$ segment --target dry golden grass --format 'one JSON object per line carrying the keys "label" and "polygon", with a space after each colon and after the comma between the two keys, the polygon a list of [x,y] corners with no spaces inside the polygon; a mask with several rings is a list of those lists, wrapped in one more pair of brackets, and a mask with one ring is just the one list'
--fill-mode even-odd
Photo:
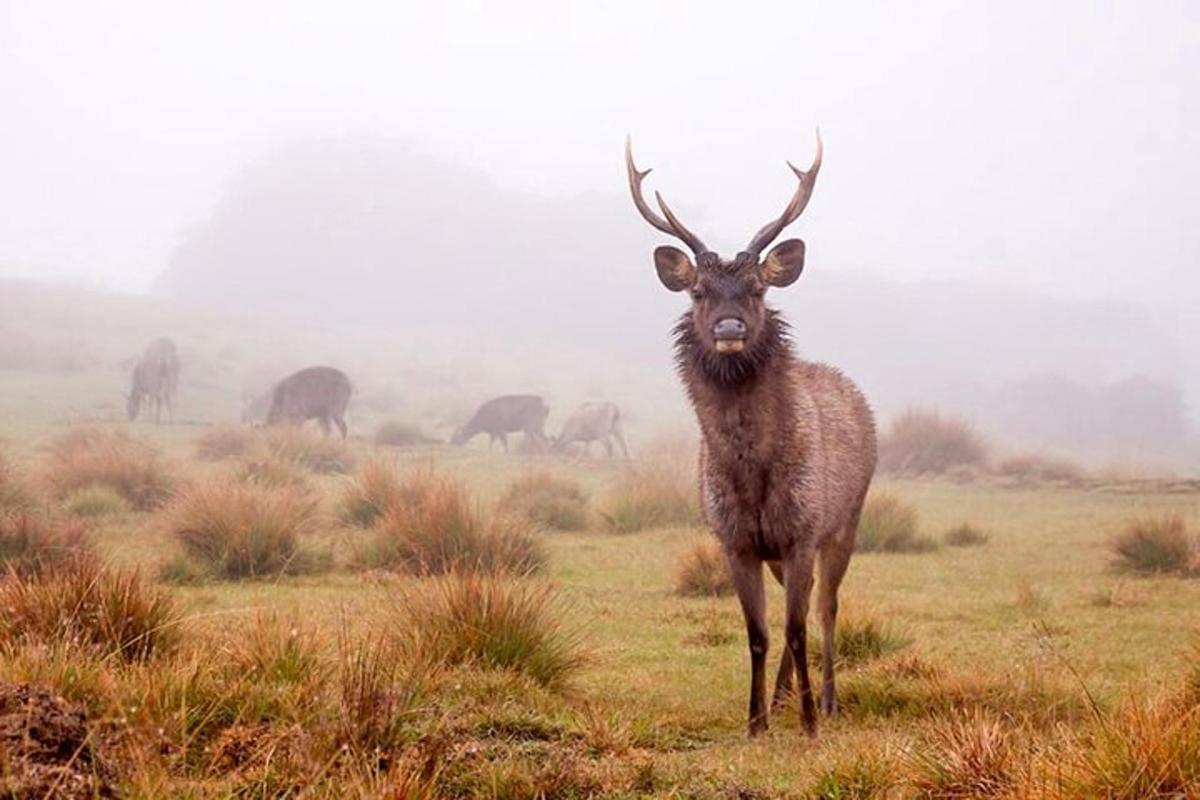
{"label": "dry golden grass", "polygon": [[258,444],[258,437],[252,428],[230,424],[218,424],[208,428],[194,439],[196,458],[207,461],[217,461],[248,456]]}
{"label": "dry golden grass", "polygon": [[943,543],[952,547],[970,547],[986,545],[990,538],[990,533],[971,523],[965,522],[954,526],[946,531],[943,536]]}
{"label": "dry golden grass", "polygon": [[1019,734],[1012,726],[989,714],[976,710],[960,717],[939,720],[932,725],[925,738],[925,744],[910,755],[911,783],[918,796],[932,800],[965,800],[1007,797],[1017,783],[1019,763],[1023,760],[1018,741]]}
{"label": "dry golden grass", "polygon": [[187,557],[210,576],[231,579],[270,577],[290,572],[303,572],[313,568],[313,558],[301,550],[302,539],[319,528],[318,500],[312,493],[295,489],[274,489],[245,484],[230,478],[219,478],[183,490],[163,513],[161,526],[182,544]]}
{"label": "dry golden grass", "polygon": [[564,628],[558,617],[555,591],[547,584],[526,579],[503,576],[461,573],[422,582],[404,594],[401,605],[408,623],[401,629],[407,631],[407,646],[423,660],[436,665],[468,665],[476,668],[510,670],[527,675],[542,685],[551,688],[563,688],[583,664],[577,634]]}
{"label": "dry golden grass", "polygon": [[359,555],[359,562],[365,566],[389,569],[400,569],[416,574],[440,574],[458,570],[525,574],[539,571],[545,566],[546,556],[539,539],[530,531],[527,523],[502,515],[485,515],[459,480],[418,469],[405,477],[400,485],[399,502],[385,510],[373,527],[370,538]]}
{"label": "dry golden grass", "polygon": [[893,494],[882,492],[872,492],[867,498],[861,515],[855,545],[856,552],[916,553],[936,549],[937,543],[919,532],[918,517],[915,507]]}
{"label": "dry golden grass", "polygon": [[1086,480],[1088,476],[1086,469],[1078,463],[1065,458],[1028,453],[1013,456],[1003,459],[996,467],[996,472],[1000,475],[1026,483],[1052,483],[1079,484]]}
{"label": "dry golden grass", "polygon": [[93,485],[71,492],[62,502],[63,509],[68,515],[83,518],[99,518],[128,512],[131,508],[129,502],[112,487],[103,485]]}
{"label": "dry golden grass", "polygon": [[94,554],[94,548],[85,525],[77,520],[56,520],[41,514],[14,511],[6,512],[0,511],[0,568],[25,575],[44,572],[75,561],[79,556]]}
{"label": "dry golden grass", "polygon": [[625,469],[608,493],[600,514],[613,532],[630,533],[657,527],[676,526],[696,526],[701,524],[696,478],[691,470],[676,462],[665,460],[652,460]]}
{"label": "dry golden grass", "polygon": [[58,437],[50,444],[44,472],[44,480],[56,498],[61,500],[76,491],[98,485],[108,487],[120,494],[134,509],[145,510],[160,507],[178,486],[179,480],[173,469],[166,464],[158,450],[146,442],[132,437],[123,431],[94,428],[75,428]]}
{"label": "dry golden grass", "polygon": [[405,497],[400,475],[392,462],[379,459],[370,459],[347,481],[337,502],[337,515],[342,522],[356,527],[369,528],[387,511],[403,504]]}
{"label": "dry golden grass", "polygon": [[117,657],[130,661],[142,661],[171,648],[179,638],[179,618],[173,598],[158,589],[146,584],[137,571],[104,567],[95,557],[81,555],[52,568],[26,573],[11,572],[0,581],[0,642],[11,647],[63,644],[93,649],[103,657]]}
{"label": "dry golden grass", "polygon": [[424,433],[418,425],[398,420],[388,420],[380,425],[376,430],[373,438],[376,445],[399,447],[408,447],[431,444],[436,441]]}
{"label": "dry golden grass", "polygon": [[675,570],[675,594],[686,597],[725,596],[733,593],[734,589],[721,548],[717,542],[706,540],[697,543],[684,552],[677,562]]}
{"label": "dry golden grass", "polygon": [[1130,521],[1110,542],[1114,568],[1121,571],[1144,574],[1172,573],[1177,574],[1191,574],[1197,569],[1197,547],[1195,538],[1187,529],[1182,517],[1176,514],[1154,516],[1146,515]]}
{"label": "dry golden grass", "polygon": [[589,518],[587,494],[578,482],[557,476],[544,471],[526,473],[510,483],[498,505],[501,512],[526,521],[545,530],[572,531],[583,530],[588,526]]}
{"label": "dry golden grass", "polygon": [[988,462],[988,446],[966,421],[957,418],[945,416],[936,411],[912,409],[894,418],[879,442],[879,468],[881,472],[900,475],[944,474],[955,468],[968,467],[982,468]]}
{"label": "dry golden grass", "polygon": [[343,441],[332,436],[323,436],[302,428],[284,426],[269,428],[263,433],[263,441],[267,452],[275,458],[293,463],[317,474],[346,473],[353,469],[355,462],[354,455]]}
{"label": "dry golden grass", "polygon": [[4,452],[0,450],[0,512],[29,510],[36,504],[32,492]]}

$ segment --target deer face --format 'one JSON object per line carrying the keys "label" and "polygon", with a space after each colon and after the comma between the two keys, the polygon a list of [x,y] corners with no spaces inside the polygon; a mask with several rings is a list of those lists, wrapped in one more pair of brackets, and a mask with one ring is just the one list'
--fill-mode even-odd
{"label": "deer face", "polygon": [[802,171],[789,164],[799,180],[799,187],[782,215],[759,230],[746,248],[731,260],[724,259],[706,248],[702,241],[679,221],[657,192],[655,196],[663,216],[652,211],[642,196],[641,185],[649,170],[639,171],[634,164],[628,138],[626,144],[626,165],[633,200],[640,213],[655,228],[679,239],[689,246],[695,256],[695,261],[679,248],[663,245],[654,250],[654,264],[661,282],[671,291],[688,291],[692,299],[691,319],[696,340],[716,354],[731,357],[753,348],[765,325],[768,311],[763,300],[768,287],[784,287],[794,283],[804,268],[805,243],[797,238],[775,245],[763,258],[759,254],[792,222],[800,216],[808,202],[821,165],[822,149],[819,135],[817,153],[810,170]]}

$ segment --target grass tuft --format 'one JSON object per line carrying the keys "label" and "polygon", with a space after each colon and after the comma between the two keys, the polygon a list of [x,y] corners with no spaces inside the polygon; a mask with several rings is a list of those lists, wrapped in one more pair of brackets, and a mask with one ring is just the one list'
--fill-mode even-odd
{"label": "grass tuft", "polygon": [[258,441],[256,433],[252,428],[230,424],[219,424],[208,428],[195,439],[195,449],[197,458],[207,461],[219,461],[247,456],[252,452]]}
{"label": "grass tuft", "polygon": [[965,420],[944,416],[937,411],[912,409],[896,417],[880,439],[878,464],[881,472],[892,474],[916,476],[928,474],[944,474],[955,468],[968,467],[983,468],[988,460],[988,446]]}
{"label": "grass tuft", "polygon": [[401,569],[414,574],[441,574],[452,571],[508,572],[522,574],[537,572],[545,566],[546,556],[540,541],[530,532],[525,524],[503,515],[484,516],[460,481],[420,469],[404,478],[400,486],[399,502],[385,511],[375,524],[371,539],[360,554],[359,561],[365,566],[388,569]]}
{"label": "grass tuft", "polygon": [[406,447],[418,446],[435,443],[436,440],[426,435],[418,425],[398,420],[387,420],[376,429],[374,436],[375,444],[383,446]]}
{"label": "grass tuft", "polygon": [[997,473],[1023,484],[1030,485],[1049,483],[1057,483],[1077,486],[1088,478],[1087,470],[1076,462],[1067,459],[1028,453],[1009,457],[1001,461],[996,468]]}
{"label": "grass tuft", "polygon": [[50,443],[45,480],[55,497],[62,499],[76,491],[96,486],[106,486],[121,495],[136,510],[149,510],[159,507],[170,497],[178,482],[174,473],[163,461],[158,451],[146,442],[133,438],[123,431],[94,428],[75,428]]}
{"label": "grass tuft", "polygon": [[353,468],[355,461],[353,454],[344,442],[331,436],[323,436],[297,427],[273,427],[265,431],[264,440],[268,452],[275,458],[296,464],[312,472],[320,474],[340,474],[349,472]]}
{"label": "grass tuft", "polygon": [[104,567],[96,558],[81,555],[52,569],[24,574],[12,571],[0,581],[0,642],[17,647],[60,644],[80,646],[106,656],[116,656],[128,661],[143,661],[160,652],[171,649],[178,639],[179,616],[171,596],[145,583],[137,571]]}
{"label": "grass tuft", "polygon": [[968,522],[964,522],[947,530],[943,536],[943,541],[947,546],[956,547],[971,547],[985,545],[991,537],[988,532]]}
{"label": "grass tuft", "polygon": [[3,451],[0,451],[0,513],[8,511],[26,511],[31,509],[35,504],[34,498],[28,487]]}
{"label": "grass tuft", "polygon": [[0,568],[23,575],[38,574],[72,563],[80,557],[93,554],[93,547],[84,525],[77,520],[63,521],[52,520],[42,516],[23,512],[0,513]]}
{"label": "grass tuft", "polygon": [[910,756],[913,784],[918,796],[932,800],[965,800],[969,798],[988,798],[1007,797],[1019,781],[1020,754],[1011,725],[978,710],[968,715],[936,722],[929,732],[926,746],[915,751]]}
{"label": "grass tuft", "polygon": [[307,492],[291,489],[269,489],[245,484],[229,479],[218,479],[189,489],[180,494],[164,514],[164,526],[182,543],[187,557],[202,569],[217,577],[232,579],[266,577],[309,570],[313,565],[311,556],[301,551],[301,539],[316,529],[319,521],[316,498]]}
{"label": "grass tuft", "polygon": [[625,468],[616,482],[610,489],[604,506],[600,513],[610,530],[621,533],[631,533],[654,528],[672,526],[693,527],[701,524],[695,477],[691,470],[674,460],[660,459]]}
{"label": "grass tuft", "polygon": [[1189,533],[1181,516],[1176,513],[1157,516],[1146,516],[1129,521],[1123,530],[1110,540],[1110,549],[1114,557],[1113,566],[1120,571],[1144,574],[1170,573],[1185,574],[1193,572],[1196,566],[1196,547],[1194,539]]}
{"label": "grass tuft", "polygon": [[705,597],[724,596],[732,594],[734,589],[720,545],[714,541],[705,540],[695,544],[680,557],[677,563],[675,574],[675,594],[686,597]]}
{"label": "grass tuft", "polygon": [[915,508],[894,495],[887,493],[876,493],[868,496],[861,515],[855,546],[856,552],[874,552],[907,553],[925,552],[936,549],[937,543],[928,537],[921,535],[918,530],[918,516]]}
{"label": "grass tuft", "polygon": [[392,463],[378,459],[371,459],[364,464],[353,478],[348,481],[337,503],[337,516],[343,523],[357,527],[370,528],[387,510],[401,506],[405,502],[404,492],[399,474]]}
{"label": "grass tuft", "polygon": [[[907,647],[911,642],[910,638],[890,623],[871,613],[841,613],[838,618],[835,630],[834,645],[836,661],[843,667],[857,666],[889,656]],[[808,649],[812,663],[820,663],[820,647],[818,635],[814,633]]]}
{"label": "grass tuft", "polygon": [[77,490],[68,495],[63,502],[63,508],[69,516],[84,518],[97,518],[125,513],[130,510],[130,505],[125,497],[109,486],[95,485]]}
{"label": "grass tuft", "polygon": [[446,665],[469,665],[477,668],[509,670],[524,674],[547,688],[561,689],[583,665],[576,634],[564,628],[558,617],[558,603],[554,591],[548,584],[506,576],[455,574],[418,584],[403,596],[402,607],[411,623],[406,629],[412,651],[428,663]]}
{"label": "grass tuft", "polygon": [[587,495],[579,483],[544,472],[532,472],[518,478],[511,483],[500,500],[498,506],[501,512],[523,520],[542,529],[562,531],[578,531],[586,528],[589,520]]}

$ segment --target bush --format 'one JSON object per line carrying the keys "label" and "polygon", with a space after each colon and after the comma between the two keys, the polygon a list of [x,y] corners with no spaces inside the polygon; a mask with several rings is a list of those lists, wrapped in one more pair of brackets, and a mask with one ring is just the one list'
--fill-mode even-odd
{"label": "bush", "polygon": [[988,447],[967,422],[956,418],[944,417],[939,412],[913,409],[905,412],[894,419],[886,433],[880,438],[878,466],[882,472],[903,475],[943,474],[956,467],[983,467],[988,460]]}
{"label": "bush", "polygon": [[80,557],[93,554],[93,549],[84,526],[76,521],[58,522],[41,516],[23,512],[0,513],[0,568],[25,575],[44,572],[75,561]]}
{"label": "bush", "polygon": [[946,545],[954,547],[962,547],[981,546],[987,543],[990,537],[987,532],[969,523],[964,522],[949,529],[943,536],[943,541]]}
{"label": "bush", "polygon": [[0,583],[0,641],[15,646],[67,644],[93,648],[102,656],[116,655],[128,661],[143,661],[176,644],[180,619],[171,596],[144,584],[138,572],[104,567],[96,558],[81,556],[42,572],[26,574],[11,572]]}
{"label": "bush", "polygon": [[429,437],[416,425],[397,420],[389,420],[380,425],[375,432],[374,441],[376,445],[403,447],[416,446],[435,443],[435,439]]}
{"label": "bush", "polygon": [[585,529],[588,523],[587,495],[577,482],[557,477],[545,472],[533,472],[518,478],[512,482],[499,502],[499,510],[547,530],[574,531]]}
{"label": "bush", "polygon": [[208,461],[218,461],[234,458],[244,457],[251,453],[258,440],[254,430],[246,427],[229,424],[222,424],[210,427],[198,436],[195,442],[197,458]]}
{"label": "bush", "polygon": [[94,518],[123,513],[130,511],[130,505],[124,497],[111,487],[102,485],[97,485],[77,490],[68,495],[63,502],[65,512],[73,517]]}
{"label": "bush", "polygon": [[476,574],[458,574],[419,584],[403,597],[403,608],[411,624],[405,626],[413,652],[429,663],[452,665],[464,664],[485,669],[507,669],[525,674],[546,687],[561,688],[582,665],[576,635],[565,630],[556,615],[557,603],[553,589],[546,584],[502,576],[484,576]]}
{"label": "bush", "polygon": [[105,486],[120,494],[136,510],[156,509],[169,498],[177,483],[174,473],[164,464],[158,451],[149,444],[131,437],[123,431],[92,428],[76,428],[61,436],[50,445],[45,479],[54,494],[60,500],[76,491],[96,486]]}
{"label": "bush", "polygon": [[1110,541],[1110,548],[1114,556],[1113,565],[1119,570],[1145,574],[1162,573],[1186,574],[1195,571],[1196,548],[1193,538],[1187,530],[1182,518],[1175,513],[1156,517],[1148,516],[1130,521],[1123,530]]}
{"label": "bush", "polygon": [[925,552],[936,548],[936,542],[918,533],[918,518],[915,508],[893,495],[879,492],[868,497],[862,512],[858,529],[855,548],[856,552]]}
{"label": "bush", "polygon": [[276,458],[297,464],[315,473],[323,474],[348,472],[354,467],[354,457],[344,442],[331,436],[324,436],[295,427],[275,427],[267,430],[264,439],[268,452]]}
{"label": "bush", "polygon": [[540,543],[523,524],[501,515],[485,517],[473,503],[465,487],[458,481],[423,470],[410,474],[401,483],[398,502],[384,511],[375,524],[372,539],[359,558],[367,566],[402,570],[421,575],[461,571],[531,573],[544,568],[546,558]]}
{"label": "bush", "polygon": [[371,527],[385,511],[402,503],[403,491],[399,474],[391,463],[375,459],[366,462],[355,477],[348,482],[338,502],[337,513],[340,520],[347,524],[364,528]]}
{"label": "bush", "polygon": [[1077,484],[1083,482],[1087,477],[1087,471],[1076,462],[1063,458],[1054,458],[1033,454],[1022,454],[1003,459],[996,468],[998,474],[1023,482],[1036,483],[1058,483]]}
{"label": "bush", "polygon": [[616,532],[629,533],[658,527],[675,526],[696,526],[702,523],[698,502],[698,491],[694,475],[677,463],[666,461],[652,461],[636,467],[627,467],[609,492],[604,508],[600,513],[610,529]]}
{"label": "bush", "polygon": [[291,489],[268,489],[225,479],[196,486],[180,494],[164,514],[164,525],[182,544],[188,557],[214,576],[233,579],[263,577],[304,571],[312,567],[312,559],[301,551],[300,539],[315,530],[318,524],[317,499],[307,492]]}
{"label": "bush", "polygon": [[675,576],[675,594],[686,597],[725,596],[733,593],[734,589],[720,545],[713,541],[704,541],[696,544],[685,553],[678,561]]}

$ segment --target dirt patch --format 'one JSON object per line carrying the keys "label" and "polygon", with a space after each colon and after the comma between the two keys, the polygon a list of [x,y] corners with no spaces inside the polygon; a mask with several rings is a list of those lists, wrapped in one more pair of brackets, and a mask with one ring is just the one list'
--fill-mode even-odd
{"label": "dirt patch", "polygon": [[24,685],[0,685],[0,797],[16,800],[51,797],[67,800],[86,800],[97,797],[114,797],[112,771],[95,750],[90,740],[86,717],[81,710],[49,691]]}

